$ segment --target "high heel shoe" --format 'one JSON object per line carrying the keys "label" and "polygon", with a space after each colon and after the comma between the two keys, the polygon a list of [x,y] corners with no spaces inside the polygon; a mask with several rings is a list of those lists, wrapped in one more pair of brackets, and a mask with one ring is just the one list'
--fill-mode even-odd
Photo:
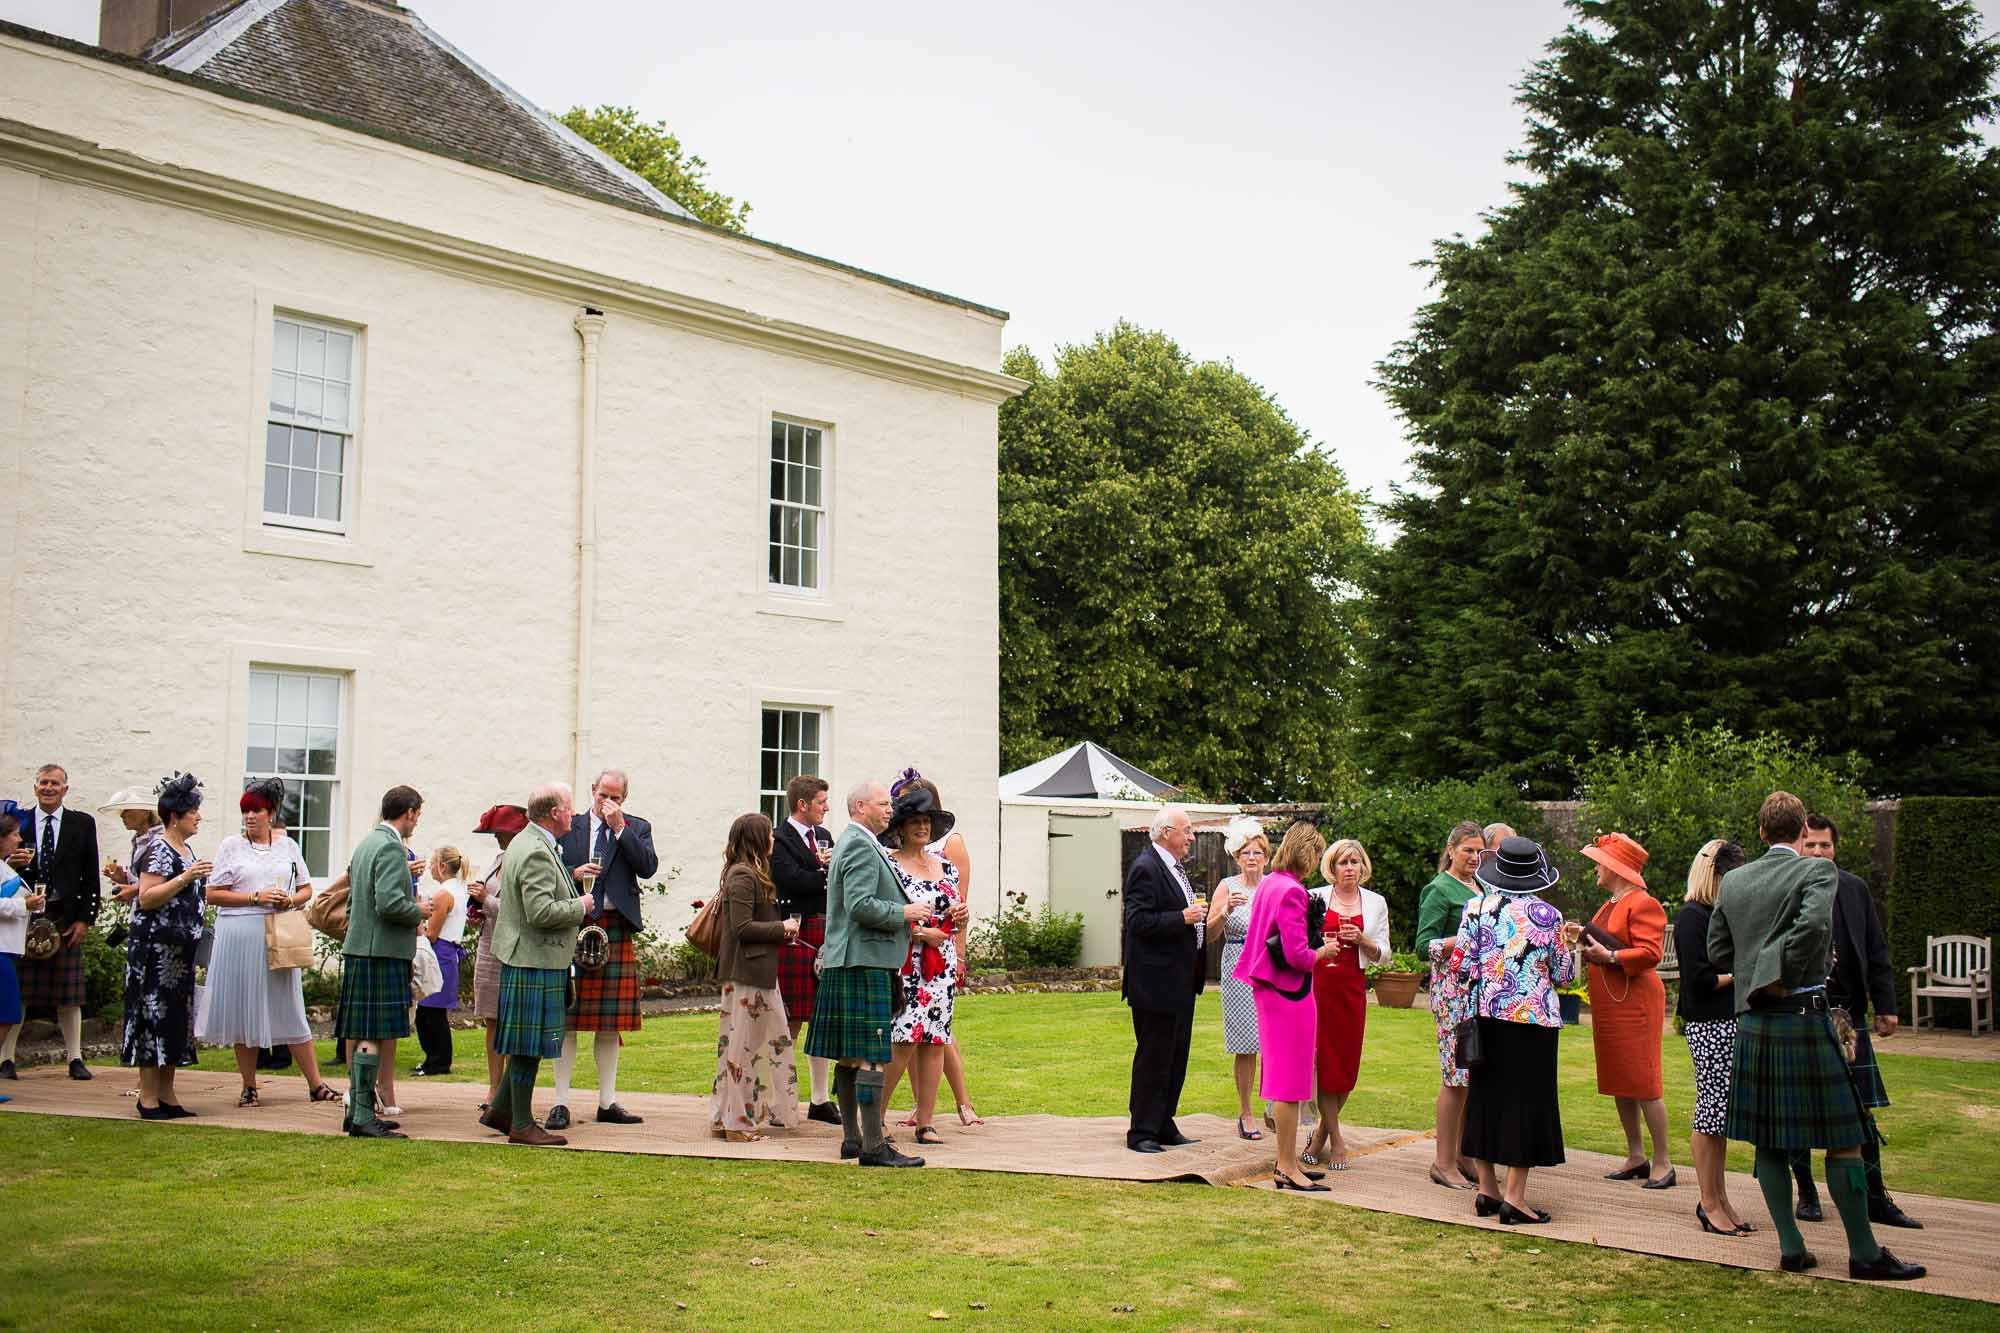
{"label": "high heel shoe", "polygon": [[1648,1179],[1640,1188],[1651,1190],[1661,1190],[1673,1188],[1677,1185],[1677,1174],[1675,1168],[1671,1167],[1665,1176],[1654,1179]]}
{"label": "high heel shoe", "polygon": [[1453,1190],[1462,1190],[1469,1187],[1447,1178],[1434,1164],[1429,1169],[1429,1177],[1434,1184]]}
{"label": "high heel shoe", "polygon": [[1282,1172],[1275,1172],[1274,1177],[1274,1185],[1277,1190],[1287,1190],[1297,1192],[1331,1192],[1330,1187],[1316,1182],[1300,1185]]}
{"label": "high heel shoe", "polygon": [[1623,1167],[1615,1171],[1606,1173],[1605,1179],[1615,1181],[1625,1181],[1642,1179],[1650,1175],[1650,1163],[1645,1160],[1636,1165]]}
{"label": "high heel shoe", "polygon": [[1503,1199],[1499,1207],[1499,1219],[1503,1225],[1532,1225],[1549,1223],[1551,1216],[1547,1211],[1536,1208],[1524,1212]]}
{"label": "high heel shoe", "polygon": [[1480,1192],[1475,1195],[1475,1214],[1480,1217],[1487,1217],[1498,1213],[1502,1205],[1502,1201]]}
{"label": "high heel shoe", "polygon": [[1737,1230],[1720,1228],[1712,1222],[1703,1205],[1698,1203],[1695,1210],[1695,1214],[1704,1232],[1736,1238],[1740,1238],[1744,1233]]}
{"label": "high heel shoe", "polygon": [[972,1105],[968,1103],[959,1103],[956,1108],[956,1112],[962,1127],[983,1126],[986,1122],[978,1115]]}
{"label": "high heel shoe", "polygon": [[1239,1118],[1237,1122],[1239,1137],[1245,1140],[1261,1140],[1263,1136],[1263,1131],[1249,1129],[1245,1118]]}

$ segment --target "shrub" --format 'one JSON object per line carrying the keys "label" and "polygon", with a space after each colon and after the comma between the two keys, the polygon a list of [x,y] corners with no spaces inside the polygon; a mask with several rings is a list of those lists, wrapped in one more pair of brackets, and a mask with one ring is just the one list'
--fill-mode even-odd
{"label": "shrub", "polygon": [[[1890,949],[1905,1021],[1910,1020],[1907,967],[1923,964],[1926,936],[1956,934],[1991,937],[2000,934],[2000,848],[1989,832],[2000,819],[2000,798],[1905,797],[1896,818],[1887,912]],[[1956,1026],[1968,1022],[1968,1010],[1953,1002],[1936,1008],[1940,1021]],[[1843,825],[1842,860],[1847,861],[1845,829]]]}
{"label": "shrub", "polygon": [[649,982],[656,981],[667,982],[701,980],[714,975],[715,961],[686,939],[684,932],[677,932],[672,939],[648,929],[634,937],[635,951],[642,978]]}
{"label": "shrub", "polygon": [[973,969],[997,969],[1063,968],[1073,966],[1081,954],[1083,914],[1058,912],[1046,901],[1037,913],[1029,914],[1024,893],[1006,893],[1007,907],[996,916],[975,922],[968,936],[968,966]]}
{"label": "shrub", "polygon": [[98,921],[86,932],[82,947],[85,993],[83,1008],[85,1015],[116,1021],[122,1019],[126,960],[126,950],[123,940],[115,947],[106,942],[106,936],[115,929],[129,926],[129,905],[113,900],[102,905]]}
{"label": "shrub", "polygon": [[1354,792],[1330,802],[1322,818],[1325,839],[1356,838],[1367,849],[1374,873],[1369,886],[1387,899],[1392,940],[1406,948],[1414,942],[1417,909],[1422,889],[1437,874],[1437,861],[1451,828],[1461,820],[1508,823],[1527,836],[1539,836],[1542,825],[1538,812],[1523,800],[1518,790],[1501,777],[1489,776],[1471,780],[1456,779]]}
{"label": "shrub", "polygon": [[[1689,725],[1674,735],[1651,735],[1629,750],[1595,751],[1583,765],[1581,827],[1585,838],[1613,829],[1633,837],[1651,853],[1646,869],[1649,890],[1673,914],[1684,896],[1687,869],[1703,844],[1713,837],[1732,837],[1755,859],[1761,849],[1755,817],[1763,798],[1776,788],[1791,791],[1811,810],[1827,814],[1840,829],[1840,861],[1861,874],[1869,866],[1872,827],[1855,757],[1832,758],[1777,732],[1745,738],[1722,726],[1700,731]],[[1572,903],[1593,907],[1599,899],[1589,862],[1575,862],[1581,878],[1568,897]]]}

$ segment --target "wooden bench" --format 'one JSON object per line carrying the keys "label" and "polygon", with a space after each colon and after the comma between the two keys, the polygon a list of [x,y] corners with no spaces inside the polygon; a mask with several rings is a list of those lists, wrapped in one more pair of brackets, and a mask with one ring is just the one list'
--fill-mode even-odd
{"label": "wooden bench", "polygon": [[1678,981],[1680,972],[1673,923],[1670,918],[1664,938],[1662,959],[1657,967],[1658,974],[1663,983]]}
{"label": "wooden bench", "polygon": [[1913,1027],[1935,1026],[1934,1002],[1941,999],[1969,1000],[1973,1033],[1995,1028],[1991,938],[1965,935],[1927,936],[1925,965],[1907,969],[1911,979],[1911,1014]]}

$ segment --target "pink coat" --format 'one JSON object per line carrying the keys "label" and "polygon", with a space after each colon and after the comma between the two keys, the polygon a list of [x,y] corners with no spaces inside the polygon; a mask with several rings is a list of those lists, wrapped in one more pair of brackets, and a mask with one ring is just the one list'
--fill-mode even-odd
{"label": "pink coat", "polygon": [[[1306,933],[1307,894],[1299,880],[1288,872],[1271,873],[1261,882],[1254,897],[1244,946],[1233,975],[1242,983],[1295,991],[1310,976],[1316,957],[1308,945]],[[1274,929],[1279,931],[1288,967],[1282,967],[1271,958],[1266,943]]]}

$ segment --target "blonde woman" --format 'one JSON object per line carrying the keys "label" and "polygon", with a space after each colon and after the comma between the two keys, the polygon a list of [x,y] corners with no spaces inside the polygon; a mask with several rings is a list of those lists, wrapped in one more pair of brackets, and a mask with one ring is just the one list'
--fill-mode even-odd
{"label": "blonde woman", "polygon": [[1322,933],[1333,954],[1314,968],[1313,991],[1316,1010],[1315,1066],[1320,1120],[1304,1159],[1309,1165],[1323,1162],[1336,1172],[1348,1169],[1349,1161],[1338,1118],[1356,1084],[1367,1013],[1366,968],[1389,956],[1388,906],[1383,896],[1363,886],[1372,878],[1372,862],[1360,841],[1343,838],[1327,848],[1320,861],[1320,872],[1328,887]]}
{"label": "blonde woman", "polygon": [[462,853],[448,844],[433,851],[427,868],[433,887],[419,898],[426,917],[419,929],[431,942],[444,982],[437,992],[418,1001],[414,1024],[424,1057],[414,1072],[419,1078],[450,1073],[453,1050],[449,1015],[458,1008],[461,963],[464,955],[463,938],[470,898],[465,882],[469,867]]}
{"label": "blonde woman", "polygon": [[1695,1215],[1704,1232],[1735,1236],[1749,1234],[1753,1229],[1733,1208],[1726,1191],[1726,1126],[1736,1032],[1733,975],[1717,971],[1707,952],[1708,929],[1724,875],[1745,863],[1743,849],[1734,842],[1718,838],[1706,842],[1689,869],[1684,904],[1673,925],[1681,972],[1677,1008],[1696,1075],[1696,1096],[1690,1144],[1700,1193]]}
{"label": "blonde woman", "polygon": [[1253,897],[1264,877],[1271,850],[1263,825],[1253,818],[1242,817],[1232,821],[1225,831],[1224,848],[1238,866],[1238,873],[1217,883],[1211,897],[1206,929],[1212,938],[1220,927],[1223,941],[1220,963],[1225,1049],[1233,1058],[1234,1080],[1239,1104],[1237,1126],[1240,1139],[1261,1140],[1263,1130],[1251,1127],[1252,1103],[1259,1051],[1255,994],[1251,986],[1236,976],[1236,969],[1245,947]]}

